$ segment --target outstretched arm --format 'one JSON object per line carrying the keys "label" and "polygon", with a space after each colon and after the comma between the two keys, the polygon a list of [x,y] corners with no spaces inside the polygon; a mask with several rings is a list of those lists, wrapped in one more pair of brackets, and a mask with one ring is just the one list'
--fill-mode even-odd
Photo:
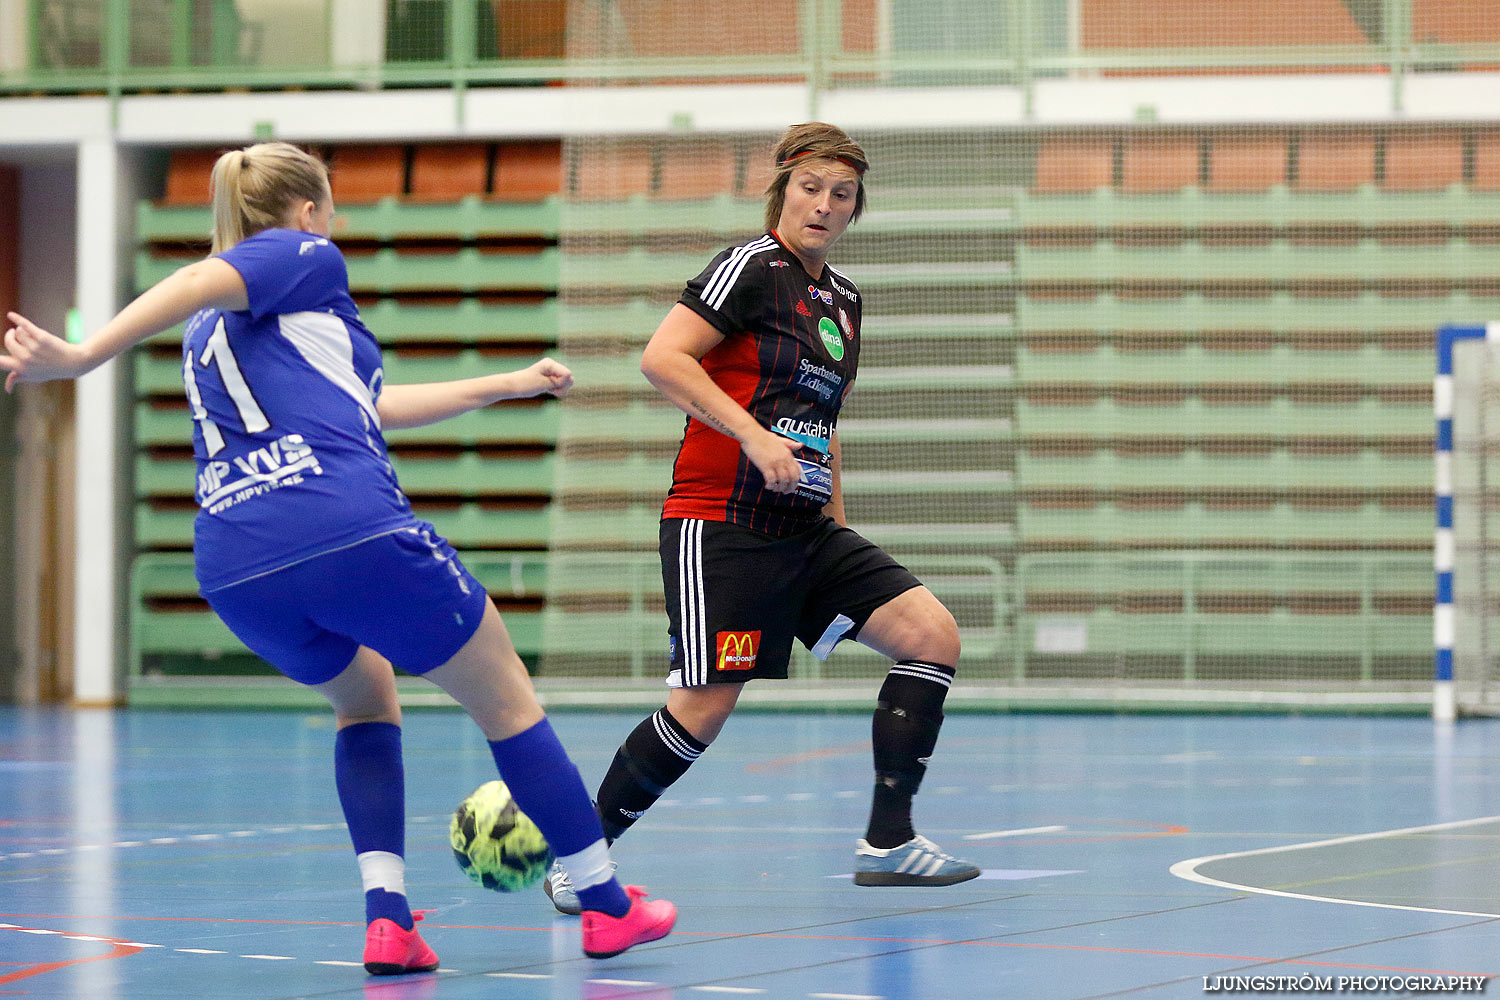
{"label": "outstretched arm", "polygon": [[802,446],[765,428],[710,378],[700,359],[723,340],[723,335],[695,312],[679,303],[670,311],[648,343],[641,362],[641,370],[654,387],[687,414],[740,442],[743,453],[760,471],[769,490],[780,493],[794,492],[800,480],[801,469],[793,454]]}
{"label": "outstretched arm", "polygon": [[185,321],[201,309],[245,310],[249,306],[244,282],[236,268],[219,258],[211,258],[182,267],[134,300],[94,334],[79,344],[71,344],[39,327],[17,313],[6,314],[13,325],[4,335],[5,353],[0,354],[0,371],[6,372],[5,389],[10,393],[16,384],[79,377],[149,337]]}
{"label": "outstretched arm", "polygon": [[387,430],[422,426],[454,417],[504,399],[528,398],[547,393],[562,398],[574,384],[571,371],[553,359],[545,358],[525,369],[456,381],[383,386],[377,406],[382,428]]}

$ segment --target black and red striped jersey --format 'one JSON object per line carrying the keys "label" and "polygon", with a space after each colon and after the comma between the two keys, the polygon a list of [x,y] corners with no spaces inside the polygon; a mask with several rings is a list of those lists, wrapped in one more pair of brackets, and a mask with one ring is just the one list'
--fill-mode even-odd
{"label": "black and red striped jersey", "polygon": [[830,442],[843,401],[856,377],[862,300],[854,283],[830,266],[815,280],[774,232],[721,252],[686,288],[680,301],[724,335],[724,340],[702,358],[702,365],[714,382],[764,426],[803,445],[796,455],[803,471],[801,484],[795,493],[779,494],[766,490],[759,470],[743,455],[738,441],[693,417],[688,417],[663,517],[686,517],[733,523],[778,536],[805,529],[816,520],[831,497]]}

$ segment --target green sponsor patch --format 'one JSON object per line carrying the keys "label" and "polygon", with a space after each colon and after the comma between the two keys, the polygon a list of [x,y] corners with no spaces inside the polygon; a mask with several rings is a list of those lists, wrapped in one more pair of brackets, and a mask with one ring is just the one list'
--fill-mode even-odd
{"label": "green sponsor patch", "polygon": [[835,360],[841,360],[844,355],[844,347],[841,333],[832,319],[825,317],[819,320],[818,332],[830,356]]}

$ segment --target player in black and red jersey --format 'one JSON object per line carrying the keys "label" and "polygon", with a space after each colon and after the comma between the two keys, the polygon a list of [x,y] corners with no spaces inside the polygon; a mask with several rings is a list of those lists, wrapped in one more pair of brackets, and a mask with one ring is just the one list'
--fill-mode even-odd
{"label": "player in black and red jersey", "polygon": [[[948,885],[977,877],[980,869],[946,854],[912,828],[911,804],[934,748],[961,646],[954,618],[926,587],[882,550],[845,525],[836,421],[854,379],[860,350],[861,297],[854,282],[825,263],[829,251],[864,208],[865,153],[842,130],[822,122],[790,127],[775,150],[776,173],[767,193],[766,235],[724,251],[689,285],[646,346],[641,369],[654,386],[689,415],[661,525],[660,544],[671,647],[667,705],[642,722],[621,745],[597,795],[607,838],[619,838],[717,737],[748,679],[785,678],[794,637],[822,659],[843,638],[855,639],[895,660],[880,691],[873,724],[875,796],[866,836],[857,842],[855,882],[860,885]],[[558,909],[572,913],[577,905],[565,874],[557,868],[546,885]]]}

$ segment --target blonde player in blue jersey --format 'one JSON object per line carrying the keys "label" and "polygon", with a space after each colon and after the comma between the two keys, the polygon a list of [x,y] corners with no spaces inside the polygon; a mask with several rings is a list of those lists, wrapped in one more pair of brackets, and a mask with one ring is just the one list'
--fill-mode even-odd
{"label": "blonde player in blue jersey", "polygon": [[0,359],[7,392],[18,384],[78,377],[159,332],[186,321],[182,370],[193,417],[199,512],[195,524],[195,562],[200,591],[240,640],[284,673],[326,695],[337,716],[336,783],[366,892],[365,968],[375,975],[434,970],[439,961],[417,932],[404,885],[404,783],[399,708],[392,664],[432,681],[455,698],[478,724],[519,807],[536,822],[576,885],[582,885],[584,953],[601,958],[667,935],[675,922],[675,907],[615,880],[601,826],[580,776],[550,727],[497,610],[445,540],[412,513],[388,458],[382,430],[430,424],[502,400],[568,392],[573,376],[550,358],[518,371],[444,383],[385,387],[377,341],[363,325],[349,293],[345,260],[329,239],[334,208],[326,169],[318,159],[287,143],[267,143],[225,153],[213,169],[214,254],[163,279],[81,344],[69,344],[12,312]]}

